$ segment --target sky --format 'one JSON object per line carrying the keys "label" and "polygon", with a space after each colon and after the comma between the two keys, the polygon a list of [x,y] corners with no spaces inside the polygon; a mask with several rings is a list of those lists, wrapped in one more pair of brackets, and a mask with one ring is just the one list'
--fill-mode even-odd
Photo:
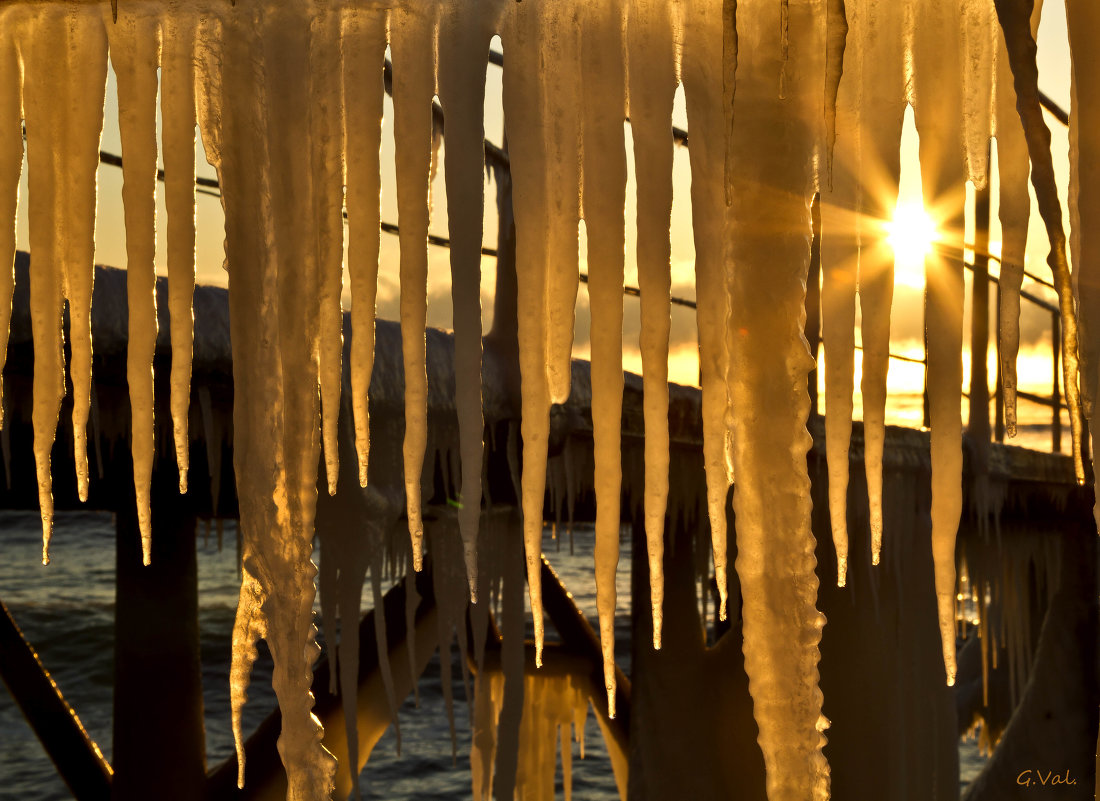
{"label": "sky", "polygon": [[[674,161],[674,199],[671,230],[672,294],[694,300],[694,250],[691,231],[690,170],[686,148],[676,147]],[[1064,108],[1070,108],[1070,65],[1063,5],[1051,2],[1045,6],[1038,38],[1040,88]],[[892,352],[917,357],[922,355],[921,293],[923,289],[923,269],[919,260],[898,258],[892,329]],[[96,263],[124,267],[126,262],[122,200],[122,174],[119,168],[100,164],[96,244]],[[1020,388],[1040,394],[1050,395],[1050,334],[1048,314],[1024,303],[1020,365]],[[222,212],[219,199],[199,193],[196,203],[198,281],[225,285]],[[698,366],[694,311],[673,305],[670,350],[670,380],[686,384],[697,384]],[[896,361],[891,363],[889,422],[920,425],[919,392],[922,380],[921,367]],[[451,327],[449,256],[445,248],[429,247],[429,290],[428,325],[445,328]],[[398,315],[398,238],[383,233],[379,275],[378,317],[396,319]],[[391,102],[385,99],[382,141],[382,220],[398,223]],[[909,110],[901,143],[902,173],[899,206],[920,206],[920,186],[917,138]],[[626,284],[637,286],[633,153],[629,123],[624,124],[628,162],[626,260]],[[489,65],[486,84],[485,117],[486,137],[498,144],[502,141],[501,69]],[[640,356],[637,345],[640,324],[638,299],[624,296],[624,367],[640,373]],[[1057,179],[1065,212],[1068,181],[1068,138],[1066,129],[1047,114]],[[1027,253],[1028,270],[1049,276],[1045,263],[1048,248],[1032,192],[1033,206]],[[101,149],[120,154],[114,74],[109,71]],[[447,217],[443,166],[439,166],[432,187],[432,233],[447,236]],[[578,297],[574,356],[587,359],[589,316],[587,290],[582,283]],[[495,259],[482,258],[482,299],[485,331],[491,326]],[[495,188],[487,181],[484,244],[496,247]],[[26,199],[26,166],[24,162],[17,232],[19,248],[27,248]],[[158,228],[157,271],[163,275],[166,269],[163,233],[166,218],[162,195],[158,193]],[[1021,422],[1049,420],[1049,412],[1021,401]],[[688,129],[683,92],[677,91],[672,124]],[[994,177],[991,239],[993,253],[1000,238],[997,214],[995,168],[990,169]],[[216,177],[196,139],[197,173],[202,176]],[[964,385],[969,384],[969,343],[964,353]],[[1053,295],[1027,281],[1025,287],[1047,298]],[[581,270],[586,270],[583,225],[581,232]],[[995,381],[994,349],[990,348],[989,375]],[[973,216],[968,214],[968,242],[973,234]],[[858,390],[855,413],[858,420],[862,412]],[[859,355],[857,351],[855,386],[859,386]],[[502,49],[499,40],[494,40],[493,49]],[[351,303],[345,288],[345,308]]]}

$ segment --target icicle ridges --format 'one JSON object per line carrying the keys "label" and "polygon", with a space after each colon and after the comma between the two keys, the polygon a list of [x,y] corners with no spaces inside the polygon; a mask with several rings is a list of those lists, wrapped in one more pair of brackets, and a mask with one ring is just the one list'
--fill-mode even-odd
{"label": "icicle ridges", "polygon": [[822,695],[818,685],[819,642],[825,618],[816,608],[815,540],[810,527],[810,482],[805,458],[812,442],[805,426],[809,412],[807,377],[813,364],[803,333],[811,225],[810,206],[815,184],[814,154],[824,133],[821,106],[825,43],[812,6],[793,6],[789,20],[794,40],[802,44],[790,69],[785,100],[774,97],[774,72],[784,61],[784,42],[776,39],[778,9],[771,0],[748,3],[739,2],[742,47],[755,56],[739,68],[738,122],[734,130],[735,167],[729,240],[734,269],[730,278],[729,380],[736,473],[733,501],[736,514],[737,570],[741,588],[745,665],[771,801],[829,798],[829,768],[822,751],[828,721],[822,716]]}
{"label": "icicle ridges", "polygon": [[[312,618],[316,569],[311,561],[319,458],[319,399],[320,275],[317,228],[311,214],[301,215],[300,208],[314,209],[311,160],[302,157],[303,143],[311,143],[309,81],[310,49],[323,43],[312,38],[307,10],[273,3],[242,5],[227,13],[218,79],[207,88],[206,106],[204,140],[217,141],[217,166],[226,214],[226,242],[234,381],[234,455],[245,571],[256,579],[263,594],[263,616],[274,663],[272,682],[283,715],[279,749],[287,774],[289,801],[328,797],[335,763],[321,743],[323,731],[312,711],[312,664],[318,652]],[[248,653],[234,650],[234,671]]]}

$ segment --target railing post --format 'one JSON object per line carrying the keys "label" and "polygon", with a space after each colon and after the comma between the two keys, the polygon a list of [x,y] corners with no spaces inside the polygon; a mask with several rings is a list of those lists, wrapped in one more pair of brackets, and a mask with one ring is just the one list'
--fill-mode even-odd
{"label": "railing post", "polygon": [[1061,405],[1060,376],[1061,372],[1060,359],[1060,320],[1058,311],[1053,311],[1051,315],[1052,359],[1053,370],[1051,403],[1052,407],[1052,451],[1060,454],[1062,433],[1061,428]]}

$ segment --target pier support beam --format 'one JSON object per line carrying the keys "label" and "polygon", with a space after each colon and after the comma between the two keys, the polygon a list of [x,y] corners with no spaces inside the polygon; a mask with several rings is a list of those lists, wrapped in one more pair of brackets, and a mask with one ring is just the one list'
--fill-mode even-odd
{"label": "pier support beam", "polygon": [[175,471],[163,469],[154,475],[152,510],[153,534],[151,564],[143,567],[140,536],[133,495],[119,494],[122,499],[116,515],[116,597],[113,750],[114,777],[112,798],[116,801],[156,798],[189,801],[203,797],[205,782],[205,743],[198,619],[195,515],[187,497],[178,495]]}

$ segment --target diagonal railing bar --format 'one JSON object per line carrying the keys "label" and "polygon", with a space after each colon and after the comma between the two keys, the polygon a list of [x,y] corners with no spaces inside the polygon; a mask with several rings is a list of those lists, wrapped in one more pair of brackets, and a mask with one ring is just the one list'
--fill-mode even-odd
{"label": "diagonal railing bar", "polygon": [[62,778],[78,801],[107,801],[111,798],[112,770],[99,748],[87,733],[75,711],[65,700],[60,690],[19,628],[5,605],[0,601],[0,676]]}

